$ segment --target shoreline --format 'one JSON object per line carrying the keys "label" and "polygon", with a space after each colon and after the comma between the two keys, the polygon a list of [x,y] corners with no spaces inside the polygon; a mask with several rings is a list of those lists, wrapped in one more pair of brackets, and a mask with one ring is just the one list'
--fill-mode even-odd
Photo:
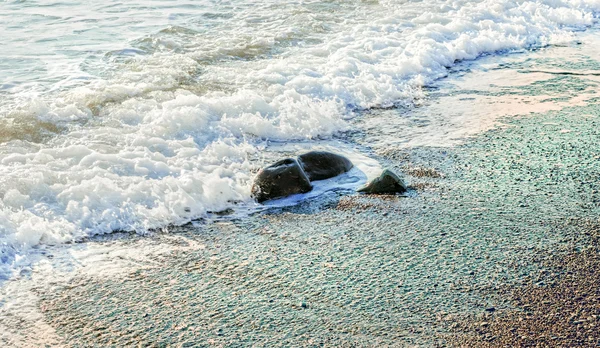
{"label": "shoreline", "polygon": [[[600,121],[600,109],[592,105],[508,120],[505,127],[484,133],[473,141],[452,149],[417,148],[408,150],[395,165],[410,174],[410,185],[423,184],[412,197],[342,195],[335,193],[295,206],[237,221],[222,222],[193,229],[184,228],[174,233],[190,246],[165,256],[161,264],[144,267],[112,279],[80,278],[58,292],[41,294],[45,317],[70,346],[91,342],[98,344],[181,343],[204,342],[209,345],[247,344],[314,345],[397,346],[479,345],[489,332],[513,339],[500,323],[517,309],[506,289],[529,289],[532,278],[549,265],[537,261],[543,254],[585,246],[585,240],[572,237],[577,225],[565,230],[565,218],[590,219],[599,209],[595,202],[597,186],[592,180],[583,187],[584,194],[571,188],[582,181],[574,174],[592,173],[600,147],[593,144],[598,134],[593,126]],[[570,164],[563,172],[553,166],[527,177],[535,163],[555,160]],[[491,319],[485,330],[474,330],[491,307],[498,323]],[[458,322],[465,335],[459,335],[447,323]],[[559,281],[549,273],[543,273],[545,281]],[[488,171],[495,171],[496,181],[489,181]],[[589,207],[585,210],[571,204],[576,201]],[[541,130],[548,137],[538,142]],[[577,148],[567,148],[574,143],[583,144]],[[517,337],[513,343],[528,343]],[[583,200],[589,191],[591,200]],[[520,152],[523,160],[513,157]]]}
{"label": "shoreline", "polygon": [[[404,137],[391,144],[379,128],[367,129],[348,140],[369,149],[381,164],[405,175],[412,190],[408,197],[351,195],[333,191],[289,207],[278,208],[246,218],[175,227],[167,234],[158,233],[150,236],[98,237],[77,246],[49,248],[42,261],[22,277],[29,286],[23,303],[0,309],[5,321],[0,324],[0,342],[6,345],[23,346],[47,343],[55,346],[157,344],[253,345],[396,346],[478,345],[493,335],[499,337],[493,342],[530,343],[506,331],[520,309],[511,294],[530,290],[533,285],[539,294],[552,293],[543,286],[561,282],[561,273],[550,271],[564,254],[578,261],[572,251],[595,243],[579,235],[577,221],[597,220],[599,199],[597,182],[599,147],[597,143],[600,112],[593,90],[597,83],[582,76],[541,79],[537,76],[522,88],[511,86],[492,91],[462,89],[434,100],[446,99],[437,106],[412,111],[442,110],[456,100],[467,101],[462,107],[493,99],[495,112],[512,99],[514,111],[520,105],[547,100],[545,106],[561,104],[560,110],[502,119],[502,125],[473,136],[461,145],[442,147],[406,146]],[[386,110],[356,120],[360,126],[382,115],[396,121],[386,131],[393,132],[405,126],[400,110]],[[563,107],[584,91],[589,92],[587,105]],[[501,117],[496,112],[485,126],[490,127]],[[452,124],[444,140],[453,140]],[[12,295],[22,291],[15,281]],[[481,331],[482,317],[488,324]],[[587,258],[592,266],[597,259]]]}

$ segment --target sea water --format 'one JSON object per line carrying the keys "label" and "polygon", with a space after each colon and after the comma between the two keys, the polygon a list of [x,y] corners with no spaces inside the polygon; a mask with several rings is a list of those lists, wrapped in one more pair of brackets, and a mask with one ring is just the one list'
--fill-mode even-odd
{"label": "sea water", "polygon": [[[346,135],[356,130],[365,111],[386,108],[412,108],[427,98],[427,88],[447,75],[456,64],[485,56],[524,53],[544,46],[571,44],[575,39],[574,33],[595,25],[599,0],[556,0],[522,1],[497,0],[265,1],[72,1],[68,2],[7,0],[0,2],[0,278],[7,278],[31,247],[77,241],[95,235],[121,231],[147,232],[192,221],[228,208],[240,211],[256,206],[249,193],[255,172],[283,154],[291,156],[312,148],[332,149],[355,159],[364,173],[378,167],[356,145],[345,141]],[[440,139],[439,128],[429,127],[423,136],[428,139]],[[344,183],[356,183],[366,180],[362,172]],[[386,130],[386,119],[377,119],[381,131]]]}

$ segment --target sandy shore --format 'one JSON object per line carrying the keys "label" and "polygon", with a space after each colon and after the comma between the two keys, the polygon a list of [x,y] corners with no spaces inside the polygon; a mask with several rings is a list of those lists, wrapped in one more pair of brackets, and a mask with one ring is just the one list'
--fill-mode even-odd
{"label": "sandy shore", "polygon": [[[455,100],[476,105],[493,100],[493,110],[509,104],[512,112],[533,103],[538,113],[502,120],[502,125],[454,147],[420,146],[416,137],[407,144],[390,142],[389,134],[401,133],[406,121],[398,109],[369,112],[355,122],[363,130],[346,136],[384,166],[403,174],[412,189],[407,196],[361,196],[349,191],[333,191],[290,208],[275,209],[245,218],[196,223],[148,236],[111,236],[65,247],[43,249],[43,262],[22,280],[29,285],[20,311],[18,305],[4,306],[0,314],[0,346],[28,346],[46,344],[57,346],[392,346],[596,346],[600,341],[596,326],[600,309],[598,285],[598,223],[600,195],[600,112],[595,94],[597,83],[593,77],[534,72],[529,84],[496,87],[493,91],[453,88],[449,94],[436,96],[440,104],[411,111],[450,110]],[[2,299],[25,292],[16,281],[3,289]],[[387,128],[364,126],[388,119]],[[64,279],[54,275],[57,269],[71,271]],[[485,120],[485,129],[494,124],[494,118]],[[521,62],[510,71],[527,68]],[[462,119],[467,123],[478,117]]]}
{"label": "sandy shore", "polygon": [[559,251],[552,254],[540,253],[538,262],[544,267],[538,275],[533,275],[523,286],[503,288],[499,292],[510,301],[512,308],[499,311],[491,311],[477,315],[463,316],[449,324],[449,328],[455,334],[447,341],[455,346],[482,347],[508,347],[523,346],[546,347],[597,347],[600,343],[600,336],[598,328],[600,324],[600,294],[598,287],[600,280],[599,271],[600,261],[598,243],[598,222],[574,222],[578,228],[578,233],[587,234],[586,245],[582,250]]}
{"label": "sandy shore", "polygon": [[[598,211],[600,200],[598,184],[600,149],[595,143],[598,138],[598,106],[590,106],[515,120],[507,130],[492,132],[485,136],[489,141],[484,147],[493,151],[486,161],[494,164],[492,168],[510,169],[512,179],[508,179],[499,185],[501,191],[506,185],[515,193],[506,195],[508,203],[515,197],[517,228],[523,233],[546,230],[545,235],[550,244],[532,247],[533,253],[525,253],[510,266],[515,270],[523,272],[523,277],[517,283],[503,284],[482,291],[483,296],[500,300],[502,305],[491,305],[483,311],[448,316],[444,318],[453,334],[446,336],[448,345],[475,347],[503,347],[526,346],[549,347],[598,346],[600,342],[598,326],[600,318],[600,294],[598,286],[600,265],[599,250],[599,226]],[[496,154],[507,159],[500,161]],[[498,151],[497,144],[501,144],[502,151]],[[496,209],[496,213],[508,213]],[[507,205],[506,209],[515,210]]]}
{"label": "sandy shore", "polygon": [[598,313],[597,270],[598,172],[600,109],[593,105],[508,120],[506,126],[486,133],[466,145],[445,149],[419,148],[382,156],[395,170],[404,172],[413,189],[409,197],[359,196],[339,191],[288,209],[272,211],[239,221],[229,221],[178,229],[181,242],[196,246],[164,256],[158,264],[145,266],[113,279],[89,277],[72,280],[69,285],[52,292],[41,291],[40,301],[45,317],[67,345],[198,344],[204,345],[401,346],[406,345],[433,346],[596,345],[600,337],[594,326]]}

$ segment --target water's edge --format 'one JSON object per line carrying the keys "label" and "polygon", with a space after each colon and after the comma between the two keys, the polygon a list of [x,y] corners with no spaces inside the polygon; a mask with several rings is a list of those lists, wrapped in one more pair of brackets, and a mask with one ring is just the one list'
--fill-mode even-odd
{"label": "water's edge", "polygon": [[[502,285],[517,284],[540,268],[531,258],[539,250],[558,250],[568,245],[570,232],[562,222],[571,217],[587,220],[598,215],[596,179],[589,176],[597,172],[597,123],[600,116],[596,106],[597,62],[593,57],[595,37],[583,36],[583,45],[553,48],[527,56],[491,57],[445,81],[424,107],[408,111],[413,115],[452,112],[464,115],[453,123],[434,118],[406,117],[404,109],[372,111],[354,120],[364,131],[350,134],[349,141],[384,166],[403,174],[416,193],[409,198],[367,197],[331,192],[291,207],[244,218],[170,229],[169,233],[146,236],[107,236],[77,245],[37,247],[37,264],[23,268],[17,278],[1,285],[2,342],[8,345],[25,345],[46,342],[69,345],[88,343],[124,345],[137,343],[278,344],[372,345],[403,344],[432,345],[442,316],[488,308],[511,308],[493,289]],[[447,127],[436,140],[452,146],[434,147],[427,136],[407,132],[406,122],[422,122],[424,127]],[[518,118],[499,121],[501,116],[521,114]],[[559,72],[578,72],[582,75],[564,75]],[[380,119],[388,120],[383,128]]]}

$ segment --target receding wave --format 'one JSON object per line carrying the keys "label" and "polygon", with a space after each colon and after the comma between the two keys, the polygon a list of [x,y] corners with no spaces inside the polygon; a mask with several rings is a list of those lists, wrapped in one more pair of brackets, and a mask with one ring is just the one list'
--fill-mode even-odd
{"label": "receding wave", "polygon": [[[196,18],[205,24],[196,26],[193,21],[165,27],[126,43],[126,48],[105,51],[92,70],[77,73],[87,79],[52,81],[44,93],[33,93],[26,88],[14,90],[14,99],[0,104],[0,242],[13,247],[43,243],[59,243],[118,230],[142,232],[188,221],[231,206],[231,202],[249,202],[252,174],[262,163],[260,153],[268,140],[287,141],[323,139],[349,129],[348,121],[358,110],[407,104],[423,96],[422,88],[449,73],[447,68],[461,60],[475,59],[481,55],[572,41],[572,30],[581,30],[595,23],[595,13],[600,7],[598,1],[487,1],[359,2],[310,2],[303,4],[268,3],[256,9],[246,3],[244,12],[225,7]],[[23,119],[14,119],[14,108],[28,110]]]}

